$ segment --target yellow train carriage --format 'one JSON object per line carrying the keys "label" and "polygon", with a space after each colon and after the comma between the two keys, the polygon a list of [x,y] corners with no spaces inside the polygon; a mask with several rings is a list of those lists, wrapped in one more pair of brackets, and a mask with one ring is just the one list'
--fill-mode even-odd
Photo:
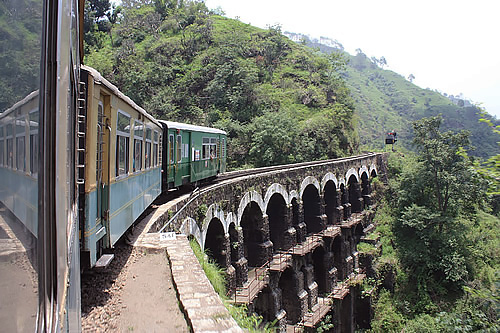
{"label": "yellow train carriage", "polygon": [[95,70],[87,66],[82,66],[81,77],[86,86],[86,95],[79,100],[86,105],[85,132],[84,160],[84,181],[80,185],[80,217],[82,253],[82,261],[90,267],[104,265],[112,259],[112,255],[105,255],[106,249],[111,248],[122,235],[161,192],[161,153],[162,127],[153,117],[118,90],[118,88],[105,79]]}

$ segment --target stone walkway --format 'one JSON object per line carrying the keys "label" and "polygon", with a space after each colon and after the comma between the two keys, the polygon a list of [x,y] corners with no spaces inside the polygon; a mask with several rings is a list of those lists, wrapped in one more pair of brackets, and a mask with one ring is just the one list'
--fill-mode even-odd
{"label": "stone walkway", "polygon": [[172,272],[172,277],[181,305],[194,332],[244,332],[232,317],[210,283],[193,252],[185,235],[169,233],[169,237],[161,237],[159,233],[146,233],[151,225],[168,209],[168,204],[162,206],[141,221],[138,232],[134,232],[131,242],[134,247],[153,249],[166,249]]}
{"label": "stone walkway", "polygon": [[244,332],[231,316],[212,286],[205,274],[193,252],[185,235],[176,235],[176,239],[166,241],[167,252],[171,263],[173,279],[181,302],[190,321],[194,332]]}

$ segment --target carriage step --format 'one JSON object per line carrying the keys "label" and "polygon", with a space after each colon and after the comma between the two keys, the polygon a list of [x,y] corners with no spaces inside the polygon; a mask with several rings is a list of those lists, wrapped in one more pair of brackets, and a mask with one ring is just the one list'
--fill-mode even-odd
{"label": "carriage step", "polygon": [[114,258],[114,254],[103,254],[97,261],[95,265],[96,268],[106,268],[111,262]]}

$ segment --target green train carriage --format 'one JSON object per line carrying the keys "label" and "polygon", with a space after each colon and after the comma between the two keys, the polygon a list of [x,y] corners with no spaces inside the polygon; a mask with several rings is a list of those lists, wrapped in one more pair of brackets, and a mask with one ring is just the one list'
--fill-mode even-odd
{"label": "green train carriage", "polygon": [[163,162],[162,191],[188,184],[195,185],[204,180],[209,180],[215,178],[217,174],[226,172],[227,142],[227,136],[226,132],[219,129],[174,122],[159,120],[163,127]]}

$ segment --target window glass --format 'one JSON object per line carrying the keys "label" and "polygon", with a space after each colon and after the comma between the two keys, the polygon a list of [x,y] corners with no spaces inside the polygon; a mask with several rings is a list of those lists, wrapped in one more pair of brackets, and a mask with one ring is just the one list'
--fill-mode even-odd
{"label": "window glass", "polygon": [[24,171],[26,170],[25,159],[25,137],[23,136],[18,136],[20,137],[16,137],[16,169],[21,170],[19,171]]}
{"label": "window glass", "polygon": [[130,133],[130,123],[131,117],[120,110],[119,110],[117,114],[117,128],[116,151],[116,176],[126,175],[129,171],[129,155]]}
{"label": "window glass", "polygon": [[203,138],[202,141],[202,159],[206,159],[210,158],[210,138]]}
{"label": "window glass", "polygon": [[117,162],[116,169],[116,176],[126,175],[128,172],[128,168],[129,162],[128,164],[129,148],[129,138],[124,136],[119,136],[117,137],[117,141],[116,164]]}
{"label": "window glass", "polygon": [[182,137],[181,135],[177,135],[177,142],[176,146],[177,154],[177,162],[180,163],[182,158]]}
{"label": "window glass", "polygon": [[152,147],[151,146],[151,142],[147,141],[146,143],[145,162],[145,166],[146,168],[150,168],[151,166],[151,151]]}
{"label": "window glass", "polygon": [[130,133],[130,116],[127,115],[119,111],[118,113],[117,126],[117,131],[123,132],[126,133]]}
{"label": "window glass", "polygon": [[142,169],[142,140],[140,139],[134,139],[134,151],[133,170],[134,172],[138,171]]}
{"label": "window glass", "polygon": [[38,172],[38,138],[39,116],[39,110],[32,112],[29,115],[30,141],[29,144],[30,145],[29,149],[30,149],[29,153],[30,159],[30,170],[32,175],[36,175]]}
{"label": "window glass", "polygon": [[142,139],[144,135],[144,127],[142,123],[138,121],[135,121],[134,126],[134,136],[138,138]]}
{"label": "window glass", "polygon": [[4,128],[0,126],[0,166],[3,166],[4,164]]}
{"label": "window glass", "polygon": [[174,135],[169,135],[169,160],[172,165],[174,162]]}

